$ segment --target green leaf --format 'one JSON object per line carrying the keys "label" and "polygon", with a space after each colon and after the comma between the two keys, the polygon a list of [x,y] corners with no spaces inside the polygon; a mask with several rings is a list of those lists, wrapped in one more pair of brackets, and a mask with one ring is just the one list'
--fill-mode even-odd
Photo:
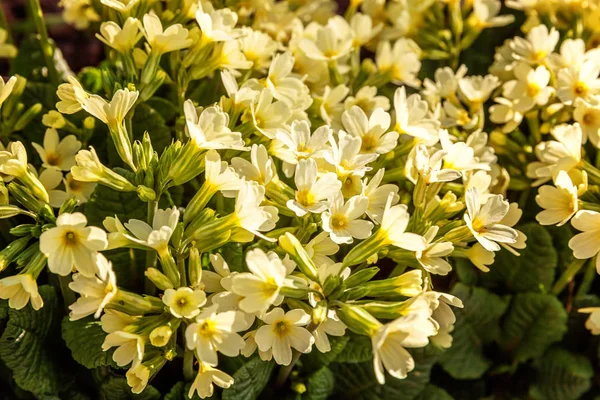
{"label": "green leaf", "polygon": [[159,391],[149,384],[141,394],[134,394],[129,387],[125,378],[121,376],[111,376],[100,385],[99,395],[100,399],[105,400],[156,400],[162,397]]}
{"label": "green leaf", "polygon": [[73,357],[77,362],[90,369],[102,366],[109,366],[118,367],[112,359],[112,351],[103,352],[101,346],[107,334],[101,329],[101,323],[90,316],[90,317],[75,321],[70,321],[68,317],[64,318],[62,324],[62,336]]}
{"label": "green leaf", "polygon": [[9,75],[20,75],[30,80],[34,80],[38,81],[42,80],[46,80],[42,71],[45,66],[45,61],[40,42],[40,39],[33,35],[21,41],[20,41],[17,55],[12,61]]}
{"label": "green leaf", "polygon": [[324,353],[322,353],[315,348],[309,353],[301,357],[301,360],[303,367],[313,371],[322,366],[327,366],[332,362],[337,361],[338,356],[343,352],[347,344],[351,338],[348,333],[346,335],[339,337],[329,337],[329,341],[331,346],[331,351]]}
{"label": "green leaf", "polygon": [[257,398],[266,386],[269,380],[275,364],[271,361],[267,362],[263,361],[258,357],[254,357],[237,370],[233,376],[234,380],[234,384],[230,388],[223,391],[222,400],[253,400]]}
{"label": "green leaf", "polygon": [[516,256],[504,249],[496,253],[495,261],[489,273],[481,273],[483,285],[489,288],[499,287],[514,292],[548,292],[552,286],[558,261],[558,254],[553,245],[552,237],[545,228],[535,223],[529,223],[518,227],[527,237],[527,247],[520,251],[520,256]]}
{"label": "green leaf", "polygon": [[177,107],[176,104],[164,98],[160,97],[153,97],[146,101],[146,105],[147,104],[159,113],[165,121],[173,121],[177,119],[180,115],[180,111]]}
{"label": "green leaf", "polygon": [[402,380],[394,378],[386,374],[386,385],[380,385],[375,379],[372,362],[352,363],[334,363],[329,366],[336,378],[334,393],[331,398],[336,399],[369,400],[411,400],[416,398],[427,385],[432,367],[439,357],[440,351],[431,346],[423,348],[409,350],[415,361],[415,369],[408,374],[407,378]]}
{"label": "green leaf", "polygon": [[536,361],[537,376],[529,392],[530,396],[537,400],[566,400],[577,399],[591,388],[594,371],[590,362],[586,357],[574,354],[560,348],[552,348],[542,357]]}
{"label": "green leaf", "polygon": [[324,365],[308,378],[307,385],[307,391],[302,396],[302,400],[326,400],[330,396],[334,389],[335,379],[331,370]]}
{"label": "green leaf", "polygon": [[442,357],[441,365],[446,372],[456,379],[475,379],[481,377],[493,363],[485,357],[483,346],[495,339],[500,331],[499,320],[506,310],[508,301],[482,288],[476,287],[470,287],[459,282],[454,287],[451,293],[463,301],[464,309],[457,308],[453,310],[457,319],[452,335],[453,339],[453,344]]}
{"label": "green leaf", "polygon": [[143,136],[144,132],[148,131],[154,150],[160,155],[166,146],[170,144],[172,140],[171,132],[162,115],[145,103],[143,103],[136,106],[135,111],[132,121],[133,135],[134,140],[141,140]]}
{"label": "green leaf", "polygon": [[231,271],[240,272],[245,272],[244,265],[244,257],[243,248],[240,243],[228,243],[222,247],[217,251],[222,255],[224,259],[227,263]]}
{"label": "green leaf", "polygon": [[57,334],[58,299],[53,286],[40,286],[39,291],[44,301],[44,306],[38,311],[33,310],[30,305],[20,310],[10,309],[8,313],[8,323],[0,339],[0,358],[12,371],[14,380],[20,388],[32,392],[38,397],[49,396],[57,396],[63,388],[69,386],[70,381],[63,358],[56,350],[61,350],[53,340],[53,334]]}
{"label": "green leaf", "polygon": [[414,400],[454,400],[452,396],[445,390],[429,383],[425,388]]}
{"label": "green leaf", "polygon": [[165,395],[164,400],[181,400],[185,399],[187,400],[187,390],[186,383],[184,382],[177,382],[169,391],[169,392]]}
{"label": "green leaf", "polygon": [[350,337],[343,350],[337,357],[335,361],[341,363],[361,363],[372,359],[372,346],[371,341],[368,337],[351,333],[347,333],[347,337]]}
{"label": "green leaf", "polygon": [[[136,192],[119,192],[102,185],[97,185],[89,201],[85,204],[84,213],[88,220],[88,225],[92,225],[102,227],[103,220],[108,216],[113,217],[116,215],[122,222],[126,222],[130,219],[136,219],[145,220],[147,209],[146,204],[139,199]],[[124,176],[128,178],[131,176]]]}
{"label": "green leaf", "polygon": [[514,361],[522,362],[542,355],[551,344],[561,340],[567,329],[567,314],[559,300],[554,295],[531,293],[522,293],[514,296],[503,324],[500,344],[505,350],[511,353]]}

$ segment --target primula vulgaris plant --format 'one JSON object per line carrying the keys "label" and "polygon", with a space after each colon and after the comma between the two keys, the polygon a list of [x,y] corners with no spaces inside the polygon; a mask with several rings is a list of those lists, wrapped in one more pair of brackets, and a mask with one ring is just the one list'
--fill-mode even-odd
{"label": "primula vulgaris plant", "polygon": [[[323,381],[325,398],[332,391],[329,363],[348,346],[366,341],[377,383],[406,379],[419,364],[408,349],[451,347],[456,309],[464,306],[460,298],[446,292],[453,267],[468,260],[482,272],[489,271],[499,250],[519,256],[527,236],[515,228],[525,202],[508,202],[507,189],[529,190],[529,177],[539,187],[540,224],[564,224],[569,220],[581,232],[570,241],[577,269],[598,252],[598,170],[594,165],[600,119],[598,101],[600,62],[582,21],[578,30],[547,28],[545,11],[533,12],[531,2],[510,2],[528,11],[527,36],[508,40],[498,51],[488,76],[469,75],[460,58],[485,29],[513,23],[513,15],[500,15],[501,1],[352,1],[342,17],[330,1],[237,2],[118,0],[62,0],[64,20],[81,29],[91,29],[106,47],[106,61],[74,75],[48,36],[37,0],[30,0],[43,66],[26,65],[6,26],[0,31],[0,55],[13,59],[14,74],[1,85],[0,211],[6,245],[0,253],[0,298],[8,300],[8,317],[33,309],[40,313],[56,301],[54,286],[70,311],[62,335],[75,360],[99,374],[117,376],[122,367],[131,392],[153,396],[149,381],[170,372],[177,393],[205,398],[221,392],[258,396],[274,373],[271,386],[302,393]],[[59,393],[66,388],[37,387],[18,369],[19,355],[4,356],[17,384],[39,396]],[[316,366],[307,382],[299,378],[304,356]],[[587,325],[598,334],[600,309],[586,309],[593,313]],[[44,91],[40,102],[30,104],[31,92]],[[441,68],[421,71],[422,59]],[[16,344],[20,338],[3,335],[4,343]],[[112,386],[103,393],[106,398],[117,396]]]}

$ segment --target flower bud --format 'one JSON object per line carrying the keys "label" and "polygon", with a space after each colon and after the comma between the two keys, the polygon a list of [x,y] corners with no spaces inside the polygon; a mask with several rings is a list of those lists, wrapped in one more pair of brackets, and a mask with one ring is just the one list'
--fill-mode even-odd
{"label": "flower bud", "polygon": [[42,203],[37,199],[33,195],[28,189],[14,182],[12,182],[8,185],[8,189],[10,193],[14,198],[18,202],[22,205],[27,209],[33,212],[38,213],[42,207]]}
{"label": "flower bud", "polygon": [[135,186],[122,176],[103,165],[100,161],[94,149],[90,146],[90,150],[80,150],[75,157],[77,165],[71,168],[71,172],[74,179],[83,182],[97,182],[118,191],[128,192],[132,192],[137,190]]}
{"label": "flower bud", "polygon": [[317,325],[317,326],[326,321],[327,319],[328,310],[327,303],[326,301],[320,301],[312,311],[312,320],[313,324]]}
{"label": "flower bud", "polygon": [[34,224],[22,224],[12,228],[9,230],[10,234],[14,236],[21,237],[26,236],[30,234],[32,229],[37,225]]}
{"label": "flower bud", "polygon": [[397,302],[371,301],[365,303],[361,303],[361,307],[372,315],[377,318],[388,319],[395,319],[405,314],[411,301]]}
{"label": "flower bud", "polygon": [[362,284],[371,280],[379,271],[379,267],[373,266],[375,267],[369,267],[356,272],[349,276],[344,282],[346,287],[351,288]]}
{"label": "flower bud", "polygon": [[14,205],[0,205],[0,219],[4,219],[13,217],[22,213],[25,213],[25,211]]}
{"label": "flower bud", "polygon": [[153,282],[156,287],[164,291],[164,290],[174,288],[172,283],[167,276],[166,276],[156,268],[150,267],[143,273],[149,280]]}
{"label": "flower bud", "polygon": [[83,121],[83,125],[84,129],[92,131],[96,128],[95,127],[96,121],[95,123],[95,118],[91,116],[87,116]]}
{"label": "flower bud", "polygon": [[74,196],[72,197],[71,197],[62,204],[59,210],[59,215],[66,213],[72,213],[75,209],[79,203],[79,200]]}
{"label": "flower bud", "polygon": [[279,245],[290,257],[298,266],[299,269],[308,277],[312,280],[318,281],[318,274],[316,266],[300,242],[295,236],[288,232],[279,237]]}
{"label": "flower bud", "polygon": [[169,250],[159,254],[159,257],[164,274],[165,274],[172,283],[174,287],[179,287],[180,283],[180,276],[179,271],[175,262]]}
{"label": "flower bud", "polygon": [[25,111],[18,119],[13,127],[13,131],[19,131],[23,129],[41,112],[43,107],[41,103],[36,103]]}
{"label": "flower bud", "polygon": [[137,192],[138,196],[141,200],[145,202],[154,201],[156,198],[156,194],[154,190],[145,186],[141,185],[140,184],[137,188]]}
{"label": "flower bud", "polygon": [[202,273],[202,268],[201,257],[198,250],[195,246],[190,249],[188,264],[188,275],[190,287],[195,288],[199,287],[201,285]]}
{"label": "flower bud", "polygon": [[9,264],[15,260],[16,256],[22,252],[28,243],[31,237],[27,236],[22,238],[18,239],[7,245],[4,249],[0,251],[0,272],[4,270]]}
{"label": "flower bud", "polygon": [[367,282],[362,285],[362,287],[369,289],[369,295],[373,297],[396,295],[400,295],[410,297],[415,296],[422,292],[422,272],[419,270],[412,270],[399,276],[392,278]]}
{"label": "flower bud", "polygon": [[359,334],[369,336],[373,336],[381,326],[382,324],[369,313],[362,308],[361,307],[338,302],[337,305],[340,307],[337,311],[337,315],[344,324],[352,331]]}

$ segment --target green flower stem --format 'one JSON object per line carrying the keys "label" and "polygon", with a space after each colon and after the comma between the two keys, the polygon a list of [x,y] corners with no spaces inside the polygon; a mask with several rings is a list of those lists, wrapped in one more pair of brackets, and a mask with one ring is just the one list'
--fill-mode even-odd
{"label": "green flower stem", "polygon": [[564,289],[573,279],[583,266],[587,260],[574,259],[568,266],[567,268],[560,277],[558,281],[557,281],[552,289],[552,293],[556,295],[560,294]]}
{"label": "green flower stem", "polygon": [[68,276],[58,276],[60,289],[62,294],[65,310],[68,310],[69,305],[73,304],[76,300],[75,295],[68,285],[72,281],[70,275]]}
{"label": "green flower stem", "polygon": [[[295,349],[293,349],[292,359],[289,365],[285,366],[282,366],[280,370],[276,379],[275,386],[277,388],[281,388],[285,384],[295,365],[298,361],[302,353]],[[307,330],[312,334],[320,325],[312,322],[308,327],[307,325]]]}
{"label": "green flower stem", "polygon": [[52,84],[57,87],[60,83],[60,79],[54,61],[54,49],[50,41],[39,0],[27,0],[30,8],[31,15],[37,31],[40,36],[42,51],[48,71],[48,76]]}
{"label": "green flower stem", "polygon": [[596,275],[596,257],[590,259],[584,272],[583,279],[577,291],[576,296],[581,296],[586,295],[589,291]]}

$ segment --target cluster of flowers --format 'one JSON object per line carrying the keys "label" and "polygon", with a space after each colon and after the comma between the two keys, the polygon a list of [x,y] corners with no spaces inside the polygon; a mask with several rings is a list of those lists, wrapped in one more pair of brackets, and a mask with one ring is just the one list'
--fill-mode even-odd
{"label": "cluster of flowers", "polygon": [[[588,259],[595,259],[596,270],[600,273],[600,213],[597,186],[600,182],[598,151],[600,143],[600,53],[596,47],[598,36],[595,20],[600,8],[593,2],[570,6],[562,2],[510,1],[512,7],[525,10],[529,18],[522,28],[527,35],[507,40],[497,51],[490,71],[495,75],[494,86],[498,88],[493,99],[496,104],[489,108],[491,122],[500,125],[491,137],[497,147],[521,156],[512,158],[515,174],[511,174],[514,188],[522,188],[530,182],[533,187],[538,187],[535,200],[541,210],[535,217],[540,224],[561,226],[569,222],[576,231],[568,244],[576,260],[566,269],[571,279]],[[592,314],[585,325],[595,334],[600,334],[600,308],[594,307],[579,310]],[[539,20],[550,19],[553,25],[550,29]],[[523,124],[529,132],[529,138],[525,138],[521,131]],[[579,20],[578,32],[573,32],[572,23]],[[525,176],[519,177],[517,171],[523,171]]]}
{"label": "cluster of flowers", "polygon": [[[425,12],[374,2],[353,2],[346,18],[333,15],[325,0],[294,8],[289,2],[271,2],[216,9],[209,2],[183,1],[180,8],[170,9],[171,3],[101,0],[103,12],[110,20],[101,23],[97,37],[109,47],[112,66],[103,71],[107,98],[94,93],[68,74],[56,93],[60,101],[42,119],[47,128],[42,144],[32,143],[41,162],[36,170],[21,141],[10,142],[0,153],[1,218],[30,217],[34,223],[15,226],[10,232],[19,238],[0,253],[0,271],[15,263],[19,273],[0,280],[0,294],[13,308],[44,307],[35,282],[45,269],[66,279],[78,298],[70,307],[72,321],[94,314],[107,334],[102,349],[114,349],[114,362],[129,367],[126,378],[134,393],[140,393],[154,375],[184,347],[184,375],[194,380],[188,395],[211,396],[214,384],[227,389],[234,379],[218,368],[218,353],[228,357],[258,355],[292,367],[301,353],[330,351],[329,336],[343,336],[347,329],[372,340],[375,375],[384,384],[384,371],[402,380],[416,366],[407,348],[450,345],[455,318],[451,306],[462,307],[460,299],[433,290],[432,275],[446,275],[452,270],[451,259],[468,259],[485,272],[502,246],[515,254],[525,247],[525,235],[513,228],[523,212],[504,198],[510,179],[507,170],[501,167],[484,131],[486,102],[501,82],[496,76],[466,76],[466,68],[436,70],[435,80],[418,80],[423,50],[399,28],[403,20]],[[176,137],[160,154],[153,150],[151,130],[140,140],[132,140],[132,119],[137,107],[166,85],[173,88],[180,115]],[[149,206],[146,221],[108,216],[101,227],[90,226],[82,210],[99,185],[134,194]],[[146,251],[146,262],[139,266],[152,284],[141,294],[119,288],[114,266],[102,252],[123,247]],[[98,129],[96,119],[104,124],[125,170],[104,164],[87,142]],[[480,29],[510,22],[510,18],[497,17],[500,1],[474,1],[471,25]],[[65,13],[83,27],[101,18],[88,0],[64,1]],[[14,77],[1,87],[0,106],[14,110],[25,80]],[[232,243],[246,243],[243,271],[228,266],[219,249]],[[195,188],[191,200],[159,210],[158,200],[169,196],[169,189],[184,185]],[[203,90],[198,81],[219,81],[220,100],[207,105],[189,94]],[[398,17],[392,22],[373,17],[389,10]],[[375,49],[374,60],[360,58],[363,47]]]}

